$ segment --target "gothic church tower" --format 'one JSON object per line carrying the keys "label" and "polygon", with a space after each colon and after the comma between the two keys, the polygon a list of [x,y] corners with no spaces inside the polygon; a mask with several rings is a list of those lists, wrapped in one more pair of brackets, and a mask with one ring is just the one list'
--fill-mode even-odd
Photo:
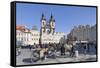
{"label": "gothic church tower", "polygon": [[45,33],[49,34],[53,34],[55,31],[55,20],[53,16],[52,17],[52,13],[49,20],[48,22],[47,22],[45,17],[43,13],[41,19],[41,30],[40,28],[41,34]]}
{"label": "gothic church tower", "polygon": [[40,21],[41,21],[41,30],[40,28],[41,33],[47,32],[46,31],[46,19],[43,13]]}
{"label": "gothic church tower", "polygon": [[49,21],[50,30],[50,34],[51,32],[53,34],[55,31],[55,20],[53,16],[52,17],[52,13]]}

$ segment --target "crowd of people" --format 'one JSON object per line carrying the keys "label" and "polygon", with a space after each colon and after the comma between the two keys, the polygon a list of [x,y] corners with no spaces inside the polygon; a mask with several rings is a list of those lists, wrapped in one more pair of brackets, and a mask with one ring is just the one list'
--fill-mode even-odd
{"label": "crowd of people", "polygon": [[[56,58],[56,54],[58,52],[60,53],[60,56],[65,56],[66,54],[65,53],[69,51],[70,52],[70,54],[73,54],[74,57],[74,48],[73,47],[71,49],[68,49],[65,44],[61,43],[56,44],[56,43],[52,43],[52,44],[50,43],[49,44],[42,44],[42,45],[39,45],[39,44],[34,44],[34,46],[32,46],[31,45],[29,46],[30,50],[32,52],[32,57],[36,58],[37,57],[37,59],[36,60],[40,59],[40,60],[45,60],[46,58]],[[36,53],[38,53],[37,55]],[[35,56],[35,57],[34,56]]]}
{"label": "crowd of people", "polygon": [[70,48],[68,48],[66,44],[62,43],[57,43],[59,44],[55,43],[43,44],[35,44],[34,42],[34,45],[29,45],[26,47],[21,47],[24,48],[28,48],[32,54],[31,53],[32,57],[31,58],[35,59],[31,61],[43,60],[42,61],[46,59],[47,58],[55,58],[58,56],[56,54],[58,51],[60,56],[65,56],[67,51],[68,53],[69,51],[69,56],[72,57],[76,56],[75,55],[75,51],[80,50],[81,50],[83,47],[85,56],[86,54],[89,49],[90,48],[86,45],[82,46],[83,45],[70,45]]}

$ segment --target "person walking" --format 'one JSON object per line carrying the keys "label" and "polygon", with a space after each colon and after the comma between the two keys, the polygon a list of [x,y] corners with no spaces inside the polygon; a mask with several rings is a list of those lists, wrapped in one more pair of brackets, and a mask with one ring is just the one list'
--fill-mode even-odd
{"label": "person walking", "polygon": [[44,54],[44,49],[41,49],[40,52],[40,60],[43,61],[45,59]]}
{"label": "person walking", "polygon": [[65,55],[65,48],[63,43],[61,46],[61,56]]}
{"label": "person walking", "polygon": [[88,54],[87,53],[87,44],[84,44],[84,55]]}
{"label": "person walking", "polygon": [[30,44],[29,46],[30,52],[32,48],[32,47]]}
{"label": "person walking", "polygon": [[74,48],[76,47],[73,46],[71,47],[70,56],[73,57],[75,53]]}

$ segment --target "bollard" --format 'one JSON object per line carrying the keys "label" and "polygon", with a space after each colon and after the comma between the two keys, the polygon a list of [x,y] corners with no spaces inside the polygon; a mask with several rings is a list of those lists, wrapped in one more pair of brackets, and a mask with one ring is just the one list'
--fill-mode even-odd
{"label": "bollard", "polygon": [[75,53],[75,57],[78,57],[79,55],[78,50],[76,50]]}

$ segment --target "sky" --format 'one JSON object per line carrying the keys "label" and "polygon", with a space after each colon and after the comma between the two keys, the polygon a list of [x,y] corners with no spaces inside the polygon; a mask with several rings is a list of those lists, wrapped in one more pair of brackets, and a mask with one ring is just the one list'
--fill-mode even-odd
{"label": "sky", "polygon": [[71,29],[75,26],[82,25],[87,25],[87,24],[91,25],[91,26],[96,24],[96,8],[94,7],[87,7],[73,6],[69,6],[65,5],[67,6],[56,5],[52,5],[38,4],[21,3],[20,3],[17,3],[16,10],[16,24],[18,25],[22,25],[27,26],[27,28],[31,29],[33,25],[34,26],[37,26],[38,30],[40,29],[41,25],[40,26],[41,22],[40,20],[43,12],[45,16],[47,21],[48,22],[50,18],[51,14],[52,14],[55,19],[55,25],[56,23],[55,27],[56,26],[55,28],[56,32],[64,32],[69,33]]}

